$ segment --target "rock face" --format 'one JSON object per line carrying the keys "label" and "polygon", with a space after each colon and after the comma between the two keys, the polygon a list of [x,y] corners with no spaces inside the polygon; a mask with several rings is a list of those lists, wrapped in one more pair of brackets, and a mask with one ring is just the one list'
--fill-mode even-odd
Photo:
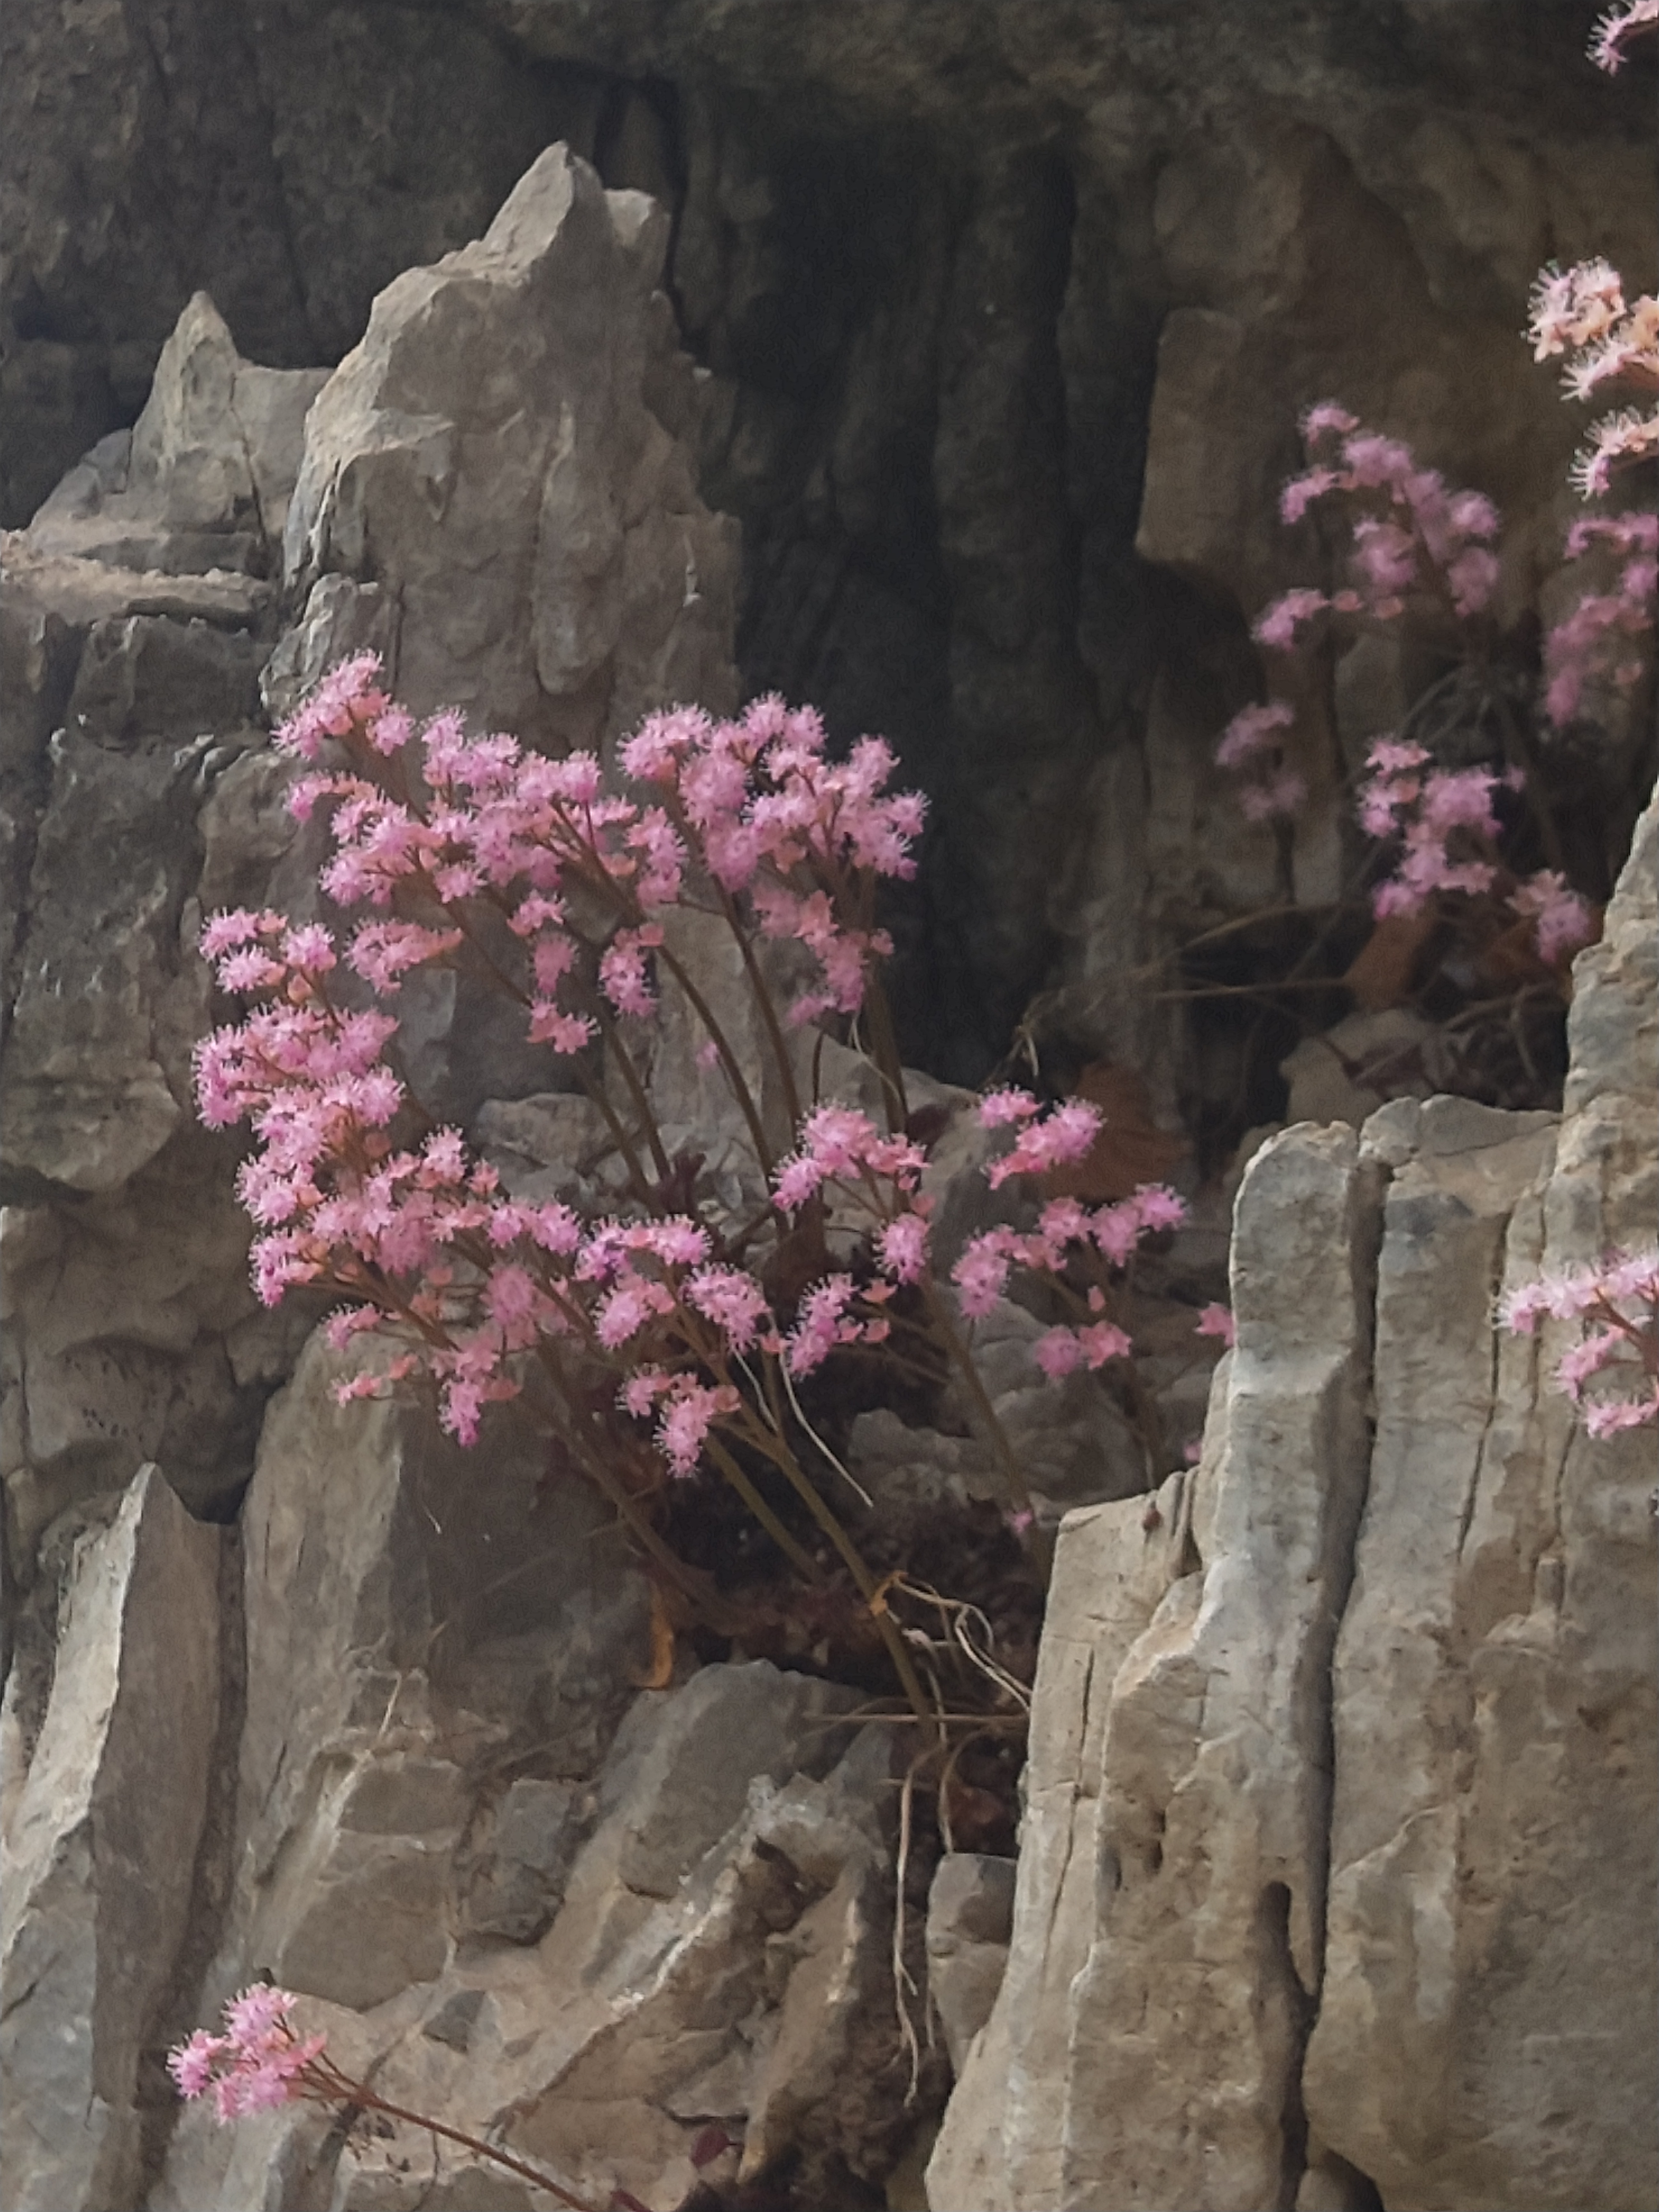
{"label": "rock face", "polygon": [[[1072,0],[918,8],[520,0],[389,10],[263,0],[228,21],[210,0],[102,0],[66,26],[47,0],[15,0],[5,34],[3,172],[12,266],[1,306],[17,454],[4,519],[19,524],[88,444],[136,415],[159,346],[195,287],[209,290],[246,354],[280,364],[334,362],[362,339],[376,291],[476,237],[538,152],[563,138],[612,186],[652,191],[671,213],[665,283],[684,342],[711,375],[699,449],[703,496],[744,526],[738,649],[744,688],[815,699],[839,735],[883,728],[934,799],[934,852],[902,916],[907,1057],[958,1082],[980,1080],[1036,993],[1061,990],[1052,1022],[1156,1077],[1160,1107],[1201,1104],[1243,1127],[1285,1117],[1277,1067],[1297,1033],[1252,1037],[1224,1002],[1146,1002],[1139,966],[1259,903],[1325,899],[1343,862],[1340,785],[1363,738],[1389,726],[1391,672],[1362,646],[1300,765],[1316,795],[1282,857],[1269,830],[1245,829],[1211,755],[1216,733],[1262,680],[1244,625],[1267,592],[1314,578],[1319,556],[1272,521],[1302,404],[1336,392],[1504,505],[1507,619],[1555,565],[1558,488],[1576,425],[1517,337],[1539,262],[1601,252],[1634,272],[1654,258],[1641,64],[1610,82],[1589,68],[1575,10],[1475,0],[1453,9],[1329,0],[1270,22],[1253,0]],[[592,640],[543,633],[554,693],[577,679]],[[599,538],[576,554],[587,626],[603,614]],[[528,526],[510,484],[502,556]],[[480,529],[465,492],[447,512],[452,533]]]}
{"label": "rock face", "polygon": [[289,588],[337,573],[397,585],[388,660],[400,695],[418,711],[453,703],[489,715],[526,738],[568,748],[623,734],[655,702],[687,698],[727,708],[737,697],[729,661],[737,548],[733,526],[703,508],[678,431],[693,428],[697,404],[690,364],[677,354],[665,305],[652,306],[667,238],[666,218],[641,194],[606,194],[588,167],[556,147],[531,166],[479,243],[394,282],[377,300],[366,335],[330,381],[310,420],[283,550]]}
{"label": "rock face", "polygon": [[13,1668],[0,1727],[7,1776],[1,1855],[5,1899],[0,1950],[4,2023],[0,2039],[8,2087],[3,2163],[5,2202],[20,2212],[88,2212],[135,2201],[143,2166],[143,2106],[157,2102],[155,2041],[177,2027],[178,1972],[184,1966],[192,1912],[200,1908],[198,1853],[208,1818],[223,1678],[219,1617],[220,1532],[193,1522],[155,1467],[139,1472],[106,1529],[92,1528],[75,1547],[58,1610],[56,1652],[48,1691],[23,1667]]}
{"label": "rock face", "polygon": [[[649,1649],[647,1592],[586,1494],[566,1484],[533,1507],[543,1455],[533,1421],[502,1429],[483,1460],[436,1440],[428,1416],[409,1404],[338,1408],[328,1394],[337,1362],[314,1345],[270,1416],[243,1521],[246,1693],[227,1910],[201,2000],[209,2008],[264,1964],[398,2101],[442,2113],[602,2192],[615,2185],[666,2212],[695,2185],[799,2156],[830,2186],[876,2158],[906,2121],[891,2005],[888,1731],[835,1722],[853,1695],[762,1662],[705,1668],[673,1690],[631,1693]],[[340,2142],[301,2131],[289,2184],[366,2210],[420,2204],[433,2177],[410,2168],[404,2143],[364,2144],[334,2179]],[[234,2141],[193,2116],[181,2125],[153,2203],[197,2212],[231,2201]]]}
{"label": "rock face", "polygon": [[1655,958],[1659,802],[1644,817],[1601,945],[1579,963],[1567,1115],[1508,1115],[1446,1097],[1389,1104],[1364,1129],[1292,1127],[1257,1154],[1239,1194],[1232,1268],[1239,1341],[1218,1373],[1201,1465],[1158,1494],[1074,1514],[1063,1523],[1038,1680],[1011,1962],[990,2021],[969,2052],[928,2174],[936,2206],[1270,2208],[1641,2206],[1659,2183],[1658,2055],[1645,2027],[1659,1974],[1651,1903],[1656,1827],[1654,1540],[1649,1441],[1589,1442],[1547,1381],[1550,1347],[1493,1335],[1498,1290],[1650,1233],[1656,1194]]}
{"label": "rock face", "polygon": [[[382,301],[364,344],[339,371],[269,369],[243,361],[207,297],[185,304],[136,428],[104,441],[6,546],[4,735],[5,1050],[0,1087],[9,1328],[4,1452],[12,1571],[26,1579],[35,1539],[59,1510],[155,1457],[195,1507],[219,1511],[247,1480],[259,1407],[291,1367],[312,1313],[261,1314],[245,1279],[246,1222],[229,1198],[230,1147],[193,1127],[190,1054],[216,1013],[194,942],[202,912],[243,902],[301,907],[316,897],[283,803],[287,769],[269,750],[265,719],[343,652],[375,641],[411,696],[456,701],[545,737],[592,742],[677,697],[730,703],[733,531],[696,498],[687,443],[697,389],[655,283],[665,231],[639,194],[606,194],[583,165],[555,149],[532,167],[484,240],[433,270],[410,270]],[[417,1020],[439,1110],[459,1114],[546,1080],[538,1056],[514,1048],[494,1009],[439,991]],[[441,520],[399,505],[412,453],[446,453]],[[283,532],[291,519],[295,568],[283,598]]]}
{"label": "rock face", "polygon": [[[892,1731],[856,1723],[848,1692],[744,1658],[655,1681],[651,1592],[584,1498],[551,1482],[532,1425],[461,1455],[412,1404],[340,1408],[311,1309],[256,1307],[228,1146],[193,1127],[189,1054],[217,1012],[194,948],[204,911],[316,897],[268,727],[342,653],[375,645],[416,706],[456,702],[539,743],[606,744],[650,705],[778,688],[822,704],[837,737],[885,728],[935,806],[927,872],[893,912],[906,1046],[942,1076],[977,1083],[1033,995],[1083,1054],[1142,1073],[1164,1127],[1283,1123],[1245,1177],[1233,1258],[1240,1346],[1217,1373],[1201,1462],[1146,1496],[1141,1445],[1092,1382],[1029,1386],[1030,1314],[1000,1309],[975,1346],[1050,1516],[1067,1509],[1039,1671],[1020,1863],[951,1850],[927,1895],[925,1950],[957,2088],[928,2183],[940,2212],[1192,2206],[1621,2212],[1654,2201],[1654,1779],[1651,1471],[1639,1440],[1587,1444],[1546,1380],[1554,1348],[1492,1340],[1500,1284],[1650,1233],[1656,1191],[1654,812],[1595,950],[1580,961],[1565,1120],[1380,1095],[1379,1054],[1429,1050],[1386,1009],[1306,1047],[1148,995],[1146,963],[1261,902],[1327,900],[1344,864],[1341,781],[1407,700],[1410,671],[1371,640],[1338,665],[1293,836],[1243,831],[1211,759],[1216,732],[1262,680],[1243,618],[1316,558],[1270,523],[1298,405],[1335,392],[1505,504],[1504,620],[1548,597],[1570,417],[1516,337],[1536,263],[1600,251],[1636,270],[1652,248],[1640,79],[1595,80],[1569,11],[1319,3],[1270,22],[1253,0],[996,0],[963,9],[538,0],[370,9],[289,0],[15,0],[0,35],[8,520],[0,627],[0,1257],[4,1259],[4,2056],[30,2117],[6,2135],[9,2204],[529,2212],[519,2182],[291,2108],[226,2132],[170,2094],[161,2052],[257,1972],[291,1982],[346,2066],[650,2212],[783,2184],[814,2207],[878,2203],[945,2066],[906,2051],[893,2001],[925,1952],[916,1863],[900,1941]],[[410,994],[420,1086],[529,1193],[608,1203],[588,1101],[559,1093],[486,1008],[442,984]],[[885,1510],[984,1500],[983,1457],[948,1402],[937,1431],[866,1413],[852,1455]],[[649,1077],[662,1116],[729,1206],[744,1201],[731,1103],[670,993]],[[991,1218],[959,1088],[921,1080],[911,1102],[947,1122],[928,1175],[942,1253]],[[1189,1279],[1154,1388],[1172,1437],[1198,1425]],[[723,1011],[744,994],[690,922],[686,951]],[[863,1062],[828,1044],[826,1092],[872,1104]]]}

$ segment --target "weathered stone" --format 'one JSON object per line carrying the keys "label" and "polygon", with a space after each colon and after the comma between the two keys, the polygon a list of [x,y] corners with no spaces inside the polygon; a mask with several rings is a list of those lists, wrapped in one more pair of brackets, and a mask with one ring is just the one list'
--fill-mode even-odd
{"label": "weathered stone", "polygon": [[1389,1097],[1428,1097],[1447,1071],[1448,1054],[1437,1049],[1439,1036],[1433,1025],[1406,1008],[1352,1014],[1320,1036],[1306,1037],[1282,1063],[1280,1071],[1289,1087],[1286,1121],[1346,1122],[1357,1129]]}
{"label": "weathered stone", "polygon": [[941,1857],[930,1889],[926,1933],[929,1998],[938,2011],[953,2068],[960,2078],[971,2042],[989,2017],[1007,1964],[1013,1917],[1016,1862],[977,1854],[950,1852]]}
{"label": "weathered stone", "polygon": [[0,2042],[8,2079],[4,2195],[17,2212],[94,2212],[131,2201],[140,2174],[138,2058],[164,2018],[191,1911],[221,1694],[217,1531],[192,1523],[156,1468],[140,1470],[108,1529],[83,1537],[76,1552],[46,1718],[4,1835],[4,1907],[0,1941],[5,2012]]}
{"label": "weathered stone", "polygon": [[1157,1519],[1139,1498],[1068,1514],[1060,1530],[1036,1683],[1008,1963],[987,2025],[968,2048],[927,2172],[928,2202],[939,2209],[991,2204],[1024,2212],[1059,2205],[1061,2150],[1070,2094],[1067,2049],[1071,1984],[1088,1958],[1096,1918],[1103,1741],[1111,1683],[1164,1595],[1188,1570],[1192,1475],[1172,1475],[1156,1495]]}
{"label": "weathered stone", "polygon": [[1641,2207],[1659,2186],[1659,2144],[1652,2124],[1659,2074],[1646,1996],[1659,1983],[1652,1912],[1656,1818],[1652,1453],[1637,1436],[1591,1442],[1546,1378],[1559,1347],[1492,1335],[1492,1290],[1650,1237],[1659,1188],[1659,1104],[1654,1075],[1656,807],[1650,806],[1598,946],[1577,964],[1567,1111],[1556,1141],[1540,1116],[1501,1115],[1437,1099],[1376,1130],[1393,1170],[1379,1268],[1376,1354],[1377,1431],[1353,1592],[1335,1655],[1334,1797],[1326,1982],[1304,2081],[1310,2122],[1389,2202],[1449,2208]]}
{"label": "weathered stone", "polygon": [[[1106,1601],[1058,1580],[1073,1520],[1065,1524],[1045,1643],[1098,1689],[1040,1673],[1033,1742],[1056,1730],[1054,1765],[1034,1770],[1013,1947],[998,2006],[969,2063],[930,2168],[930,2197],[943,2207],[975,2185],[1015,2206],[1271,2204],[1296,2148],[1285,2131],[1321,1959],[1328,1782],[1324,1771],[1328,1657],[1349,1577],[1364,1477],[1374,1171],[1361,1166],[1352,1131],[1302,1129],[1270,1141],[1252,1160],[1240,1195],[1232,1279],[1239,1346],[1218,1370],[1204,1460],[1186,1500],[1175,1477],[1152,1507],[1103,1507],[1080,1526],[1127,1535],[1133,1513],[1157,1543],[1150,1578],[1125,1564],[1104,1580]],[[986,2113],[979,2068],[1006,2073],[1009,2093],[997,2118]],[[1079,1834],[1073,1809],[1098,1757],[1098,1796]],[[1064,1868],[1085,1885],[1066,1910]]]}
{"label": "weathered stone", "polygon": [[208,976],[179,939],[181,909],[198,878],[197,802],[226,755],[213,746],[216,730],[233,732],[253,713],[255,660],[250,641],[200,624],[137,617],[94,626],[82,653],[66,726],[50,743],[51,789],[33,845],[27,931],[19,955],[20,982],[0,1091],[5,1122],[5,1158],[10,1168],[83,1193],[112,1191],[155,1157],[180,1123],[188,1097],[190,1047],[207,1024]]}
{"label": "weathered stone", "polygon": [[507,1415],[476,1455],[443,1441],[412,1401],[341,1408],[329,1395],[340,1363],[318,1342],[269,1416],[246,1510],[247,1680],[234,1901],[219,1970],[227,1987],[259,1960],[295,1988],[360,2009],[438,1975],[449,1953],[450,1886],[456,1850],[479,1794],[471,1765],[537,1739],[543,1756],[563,1754],[590,1774],[628,1695],[626,1673],[643,1632],[638,1580],[599,1540],[589,1495],[567,1482],[555,1490],[526,1547],[524,1528],[544,1463],[533,1425]]}
{"label": "weathered stone", "polygon": [[[1353,1133],[1291,1128],[1255,1154],[1239,1195],[1233,1269],[1241,1346],[1218,1369],[1199,1474],[1170,1480],[1132,1539],[1127,1502],[1063,1523],[1039,1670],[1011,1963],[988,2025],[969,2050],[928,2174],[933,2203],[1037,2208],[1287,2203],[1351,2212],[1379,2201],[1449,2208],[1646,2203],[1654,2193],[1654,2039],[1632,2030],[1632,1990],[1659,1984],[1650,1909],[1656,1809],[1651,1454],[1632,1437],[1592,1444],[1546,1381],[1557,1346],[1493,1337],[1495,1288],[1646,1236],[1659,1193],[1659,1108],[1652,1077],[1659,805],[1645,816],[1599,946],[1580,961],[1567,1118],[1499,1112],[1461,1098],[1396,1099]],[[1124,1632],[1090,1631],[1089,1606],[1111,1613],[1113,1542],[1157,1547]]]}
{"label": "weathered stone", "polygon": [[[514,1783],[494,1815],[487,1848],[475,1851],[477,1863],[462,1899],[460,1925],[463,1934],[501,1936],[519,1943],[534,1941],[546,1928],[562,1898],[565,1876],[580,1837],[580,1820],[577,1790],[572,1783],[522,1778]],[[424,2033],[436,2033],[428,2023]]]}
{"label": "weathered stone", "polygon": [[107,437],[66,476],[32,519],[27,536],[38,554],[94,559],[119,568],[174,574],[199,570],[264,572],[272,547],[280,546],[287,507],[299,469],[306,410],[328,377],[328,370],[259,368],[240,359],[227,325],[205,293],[198,293],[187,304],[161,352],[149,398],[132,432]]}
{"label": "weathered stone", "polygon": [[80,625],[131,616],[160,616],[182,622],[199,620],[226,629],[246,629],[275,603],[274,586],[256,578],[222,571],[174,575],[127,568],[78,556],[39,551],[24,532],[3,537],[5,591],[46,608],[67,623]]}
{"label": "weathered stone", "polygon": [[331,380],[308,417],[305,459],[289,520],[285,560],[289,584],[307,585],[326,569],[394,586],[398,605],[395,664],[399,692],[421,709],[456,702],[533,739],[588,744],[627,730],[647,708],[684,697],[725,707],[735,697],[729,653],[735,538],[697,498],[687,451],[652,415],[642,396],[647,362],[664,335],[647,307],[665,245],[665,226],[641,195],[606,194],[588,167],[560,147],[542,155],[517,185],[483,240],[431,269],[408,270],[377,299],[366,336]]}

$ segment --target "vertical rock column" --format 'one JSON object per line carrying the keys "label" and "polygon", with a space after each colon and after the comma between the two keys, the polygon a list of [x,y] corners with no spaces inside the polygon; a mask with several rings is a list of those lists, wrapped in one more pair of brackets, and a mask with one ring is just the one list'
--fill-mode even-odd
{"label": "vertical rock column", "polygon": [[[136,2200],[141,2169],[139,2065],[147,2041],[159,2034],[191,1905],[219,1709],[218,1530],[193,1522],[152,1465],[137,1475],[109,1528],[82,1540],[75,1557],[51,1693],[25,1783],[10,1802],[0,1861],[0,2059],[7,2075],[3,2197],[9,2212],[105,2212]],[[21,1717],[8,1700],[7,1753],[17,1756]]]}
{"label": "vertical rock column", "polygon": [[1368,1125],[1367,1141],[1394,1154],[1378,1298],[1377,1437],[1355,1590],[1339,1644],[1335,1674],[1336,1778],[1327,1989],[1307,2060],[1307,2111],[1318,2133],[1376,2182],[1384,2203],[1439,2212],[1637,2212],[1659,2197],[1659,2040],[1655,2035],[1656,1844],[1655,1557],[1652,1431],[1591,1440],[1548,1376],[1571,1337],[1494,1340],[1489,1315],[1498,1289],[1651,1239],[1659,1181],[1659,806],[1649,807],[1598,946],[1578,961],[1570,1036],[1573,1059],[1553,1166],[1532,1121],[1444,1100],[1388,1108]]}

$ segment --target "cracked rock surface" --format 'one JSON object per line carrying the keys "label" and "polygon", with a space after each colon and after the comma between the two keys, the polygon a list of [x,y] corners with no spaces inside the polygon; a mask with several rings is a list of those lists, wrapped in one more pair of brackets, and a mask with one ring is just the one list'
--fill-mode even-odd
{"label": "cracked rock surface", "polygon": [[1587,2201],[1638,2212],[1659,2185],[1654,2039],[1639,2026],[1659,1976],[1650,1897],[1658,1868],[1651,1441],[1638,1433],[1592,1444],[1547,1380],[1552,1347],[1497,1332],[1493,1305],[1504,1287],[1650,1237],[1659,1187],[1654,971],[1659,869],[1659,801],[1644,816],[1599,945],[1578,961],[1566,1114],[1506,1114],[1450,1097],[1390,1103],[1363,1128],[1292,1127],[1256,1154],[1238,1196],[1231,1270],[1240,1340],[1216,1374],[1201,1465],[1157,1493],[1073,1513],[1062,1525],[1040,1664],[1010,1964],[990,2020],[969,2049],[928,2172],[931,2203],[1052,2212],[1234,2203],[1318,2212],[1400,2205],[1443,2212],[1564,2212]]}

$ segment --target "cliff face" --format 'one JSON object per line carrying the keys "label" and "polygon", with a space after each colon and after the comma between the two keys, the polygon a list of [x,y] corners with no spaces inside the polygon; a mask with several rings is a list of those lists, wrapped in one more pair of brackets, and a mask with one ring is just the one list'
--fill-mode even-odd
{"label": "cliff face", "polygon": [[[875,1],[597,6],[555,0],[470,9],[110,0],[74,13],[20,0],[4,30],[8,522],[20,524],[94,437],[136,415],[160,345],[191,291],[208,290],[246,356],[281,367],[334,362],[362,334],[376,290],[480,234],[534,152],[556,137],[671,211],[665,283],[685,343],[714,377],[698,449],[704,495],[744,526],[738,658],[746,687],[815,698],[837,729],[883,728],[934,799],[936,854],[902,921],[908,983],[901,1012],[913,1056],[956,1079],[978,1080],[1035,993],[1064,988],[1063,1026],[1090,1049],[1155,1068],[1162,1105],[1216,1123],[1219,1148],[1283,1107],[1275,1069],[1295,1031],[1249,1038],[1214,1009],[1150,1019],[1123,973],[1292,880],[1300,901],[1328,897],[1344,856],[1333,817],[1310,817],[1287,864],[1266,830],[1243,834],[1208,759],[1209,741],[1254,680],[1240,620],[1316,550],[1284,544],[1269,495],[1294,459],[1297,407],[1334,392],[1505,506],[1510,613],[1528,602],[1554,557],[1546,526],[1573,425],[1517,338],[1527,287],[1541,260],[1604,251],[1634,276],[1653,264],[1645,64],[1609,84],[1583,62],[1584,8],[1495,0],[1444,6]],[[1370,725],[1353,700],[1310,776],[1326,789]]]}
{"label": "cliff face", "polygon": [[[1273,522],[1303,403],[1334,392],[1504,507],[1503,619],[1520,626],[1553,587],[1574,421],[1517,335],[1536,265],[1599,251],[1651,281],[1644,78],[1589,71],[1581,7],[740,2],[459,7],[17,0],[0,28],[8,491],[0,749],[0,1238],[5,1268],[4,2051],[31,2117],[7,2136],[7,2202],[42,2209],[527,2205],[516,2185],[283,2112],[228,2135],[177,2110],[159,2054],[258,1971],[287,1978],[380,2087],[654,2208],[786,2175],[805,2206],[913,2202],[944,2060],[913,2081],[893,2012],[894,1765],[837,1687],[748,1660],[649,1691],[650,1592],[580,1498],[545,1490],[533,1435],[461,1455],[412,1407],[339,1408],[303,1301],[266,1314],[248,1289],[232,1146],[193,1122],[190,1048],[223,1014],[194,949],[207,910],[314,902],[316,854],[289,818],[268,727],[343,653],[375,644],[416,705],[458,700],[548,744],[609,744],[649,704],[777,688],[893,738],[935,810],[921,880],[894,912],[907,1057],[977,1081],[1037,994],[1034,1032],[1140,1074],[1166,1131],[1182,1117],[1209,1173],[1249,1124],[1291,1120],[1245,1173],[1230,1261],[1242,1338],[1213,1385],[1201,1464],[1149,1498],[1114,1408],[1047,1399],[1020,1443],[1072,1502],[1043,1640],[1019,1863],[953,1850],[936,1876],[927,1942],[957,2090],[927,2184],[939,2212],[1103,2206],[1638,2208],[1655,2197],[1651,1472],[1638,1441],[1589,1446],[1490,1311],[1502,1282],[1651,1234],[1655,1146],[1652,809],[1574,997],[1565,1116],[1404,1098],[1384,1107],[1316,1039],[1281,1081],[1294,1030],[1169,996],[1152,964],[1199,931],[1271,906],[1318,912],[1355,855],[1340,787],[1412,673],[1368,645],[1338,665],[1293,834],[1248,828],[1212,762],[1217,732],[1261,681],[1246,617],[1320,557]],[[574,1176],[592,1130],[493,1008],[443,987],[416,996],[407,1042],[424,1095],[526,1175]],[[854,1424],[866,1480],[974,1491],[962,1443],[879,1414]],[[651,1077],[665,1121],[717,1163],[732,1111],[669,1024]],[[1211,1184],[1180,1261],[1198,1299],[1223,1289],[1231,1188]]]}

